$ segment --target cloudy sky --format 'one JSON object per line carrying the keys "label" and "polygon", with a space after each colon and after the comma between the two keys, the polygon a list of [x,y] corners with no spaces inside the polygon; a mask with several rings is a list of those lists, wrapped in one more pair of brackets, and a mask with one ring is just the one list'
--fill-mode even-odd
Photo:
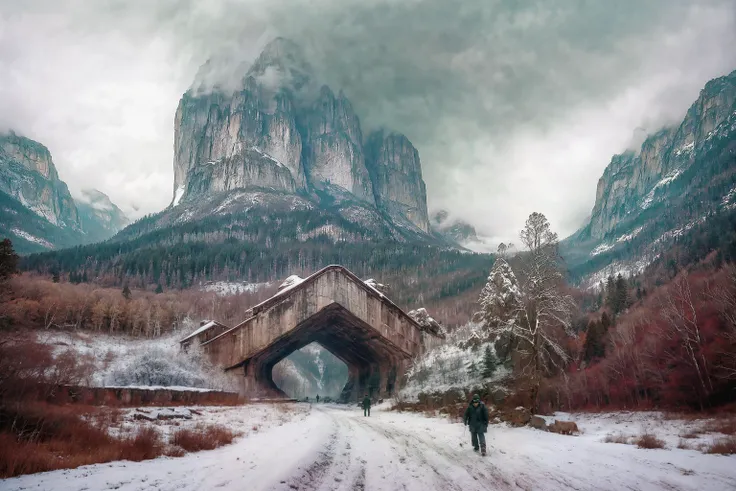
{"label": "cloudy sky", "polygon": [[736,2],[729,0],[532,0],[523,2],[498,0],[181,0],[0,0],[0,131],[13,130],[48,145],[60,174],[74,192],[90,186],[102,190],[134,218],[164,208],[171,200],[173,181],[172,161],[173,119],[178,100],[192,81],[199,66],[212,55],[233,50],[245,63],[254,59],[265,42],[280,34],[304,45],[319,76],[334,89],[343,88],[357,110],[364,128],[386,126],[405,133],[420,151],[431,209],[443,208],[468,221],[493,242],[514,239],[530,211],[544,212],[562,237],[572,233],[586,218],[594,202],[596,183],[612,155],[632,145],[636,127],[651,131],[679,120],[707,80],[736,70]]}

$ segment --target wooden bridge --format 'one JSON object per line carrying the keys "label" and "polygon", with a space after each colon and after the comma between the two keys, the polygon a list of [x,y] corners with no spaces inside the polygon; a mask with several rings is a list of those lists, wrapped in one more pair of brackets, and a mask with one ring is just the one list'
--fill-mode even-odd
{"label": "wooden bridge", "polygon": [[248,310],[244,321],[219,335],[202,343],[203,349],[212,362],[237,378],[243,395],[251,399],[281,397],[287,397],[273,382],[272,369],[280,361],[294,351],[313,342],[317,342],[347,365],[349,376],[341,395],[343,402],[355,401],[365,393],[378,397],[392,395],[398,378],[407,368],[409,360],[422,353],[429,338],[438,335],[422,327],[380,292],[343,267],[334,265],[319,271],[298,283],[281,289],[275,296]]}

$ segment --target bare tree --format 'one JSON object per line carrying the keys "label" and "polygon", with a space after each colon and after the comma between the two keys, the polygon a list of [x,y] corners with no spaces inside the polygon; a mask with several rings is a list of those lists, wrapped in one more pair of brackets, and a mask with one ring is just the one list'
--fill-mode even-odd
{"label": "bare tree", "polygon": [[552,232],[545,216],[539,213],[532,213],[519,236],[528,250],[522,258],[519,280],[506,261],[499,257],[495,263],[480,299],[482,320],[492,337],[508,336],[521,358],[521,372],[530,382],[533,411],[538,411],[538,397],[541,380],[545,372],[553,368],[560,368],[570,358],[555,337],[555,331],[562,328],[568,335],[574,336],[571,320],[575,305],[572,297],[563,292],[563,278],[559,265],[557,234]]}
{"label": "bare tree", "polygon": [[661,314],[667,325],[666,335],[671,339],[676,339],[682,351],[681,358],[692,367],[697,375],[699,384],[702,391],[700,396],[701,408],[703,403],[703,397],[708,395],[713,389],[709,374],[709,370],[706,358],[701,349],[705,341],[697,313],[689,281],[685,275],[681,274],[672,283],[662,301]]}

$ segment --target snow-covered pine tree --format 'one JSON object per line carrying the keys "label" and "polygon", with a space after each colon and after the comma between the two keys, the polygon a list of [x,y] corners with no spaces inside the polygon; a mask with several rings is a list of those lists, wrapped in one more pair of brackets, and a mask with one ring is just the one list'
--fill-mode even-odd
{"label": "snow-covered pine tree", "polygon": [[478,372],[478,368],[475,362],[473,361],[468,365],[467,370],[468,375],[470,378],[474,378],[476,376]]}
{"label": "snow-covered pine tree", "polygon": [[521,359],[520,373],[528,378],[532,390],[533,411],[537,410],[539,388],[543,372],[568,360],[568,355],[552,333],[560,327],[569,335],[573,336],[571,317],[575,304],[571,297],[563,292],[563,276],[559,268],[558,241],[557,234],[552,232],[545,216],[539,213],[531,213],[519,237],[529,251],[522,254],[520,280],[506,261],[499,258],[494,265],[479,300],[481,307],[480,316],[490,338],[507,337]]}
{"label": "snow-covered pine tree", "polygon": [[510,265],[502,258],[497,258],[491,270],[486,283],[480,294],[479,302],[481,307],[480,313],[484,326],[494,334],[500,334],[498,330],[506,330],[508,325],[518,313],[518,308],[521,298],[518,281]]}

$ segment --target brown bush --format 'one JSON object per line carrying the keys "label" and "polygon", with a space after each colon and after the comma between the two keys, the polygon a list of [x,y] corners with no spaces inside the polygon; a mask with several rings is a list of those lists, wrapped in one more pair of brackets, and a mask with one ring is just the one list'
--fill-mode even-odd
{"label": "brown bush", "polygon": [[736,437],[731,436],[718,439],[712,444],[704,449],[704,453],[712,454],[731,455],[736,454]]}
{"label": "brown bush", "polygon": [[180,429],[175,432],[171,440],[172,444],[177,446],[188,452],[192,452],[204,450],[211,450],[230,443],[239,435],[227,428],[219,425],[198,425],[192,429]]}
{"label": "brown bush", "polygon": [[657,438],[654,434],[650,433],[644,433],[636,439],[634,443],[636,444],[638,448],[649,449],[658,449],[665,448],[665,442],[662,440]]}
{"label": "brown bush", "polygon": [[141,461],[155,458],[163,454],[164,446],[159,433],[154,427],[142,427],[133,437],[123,441],[121,459],[135,461]]}

